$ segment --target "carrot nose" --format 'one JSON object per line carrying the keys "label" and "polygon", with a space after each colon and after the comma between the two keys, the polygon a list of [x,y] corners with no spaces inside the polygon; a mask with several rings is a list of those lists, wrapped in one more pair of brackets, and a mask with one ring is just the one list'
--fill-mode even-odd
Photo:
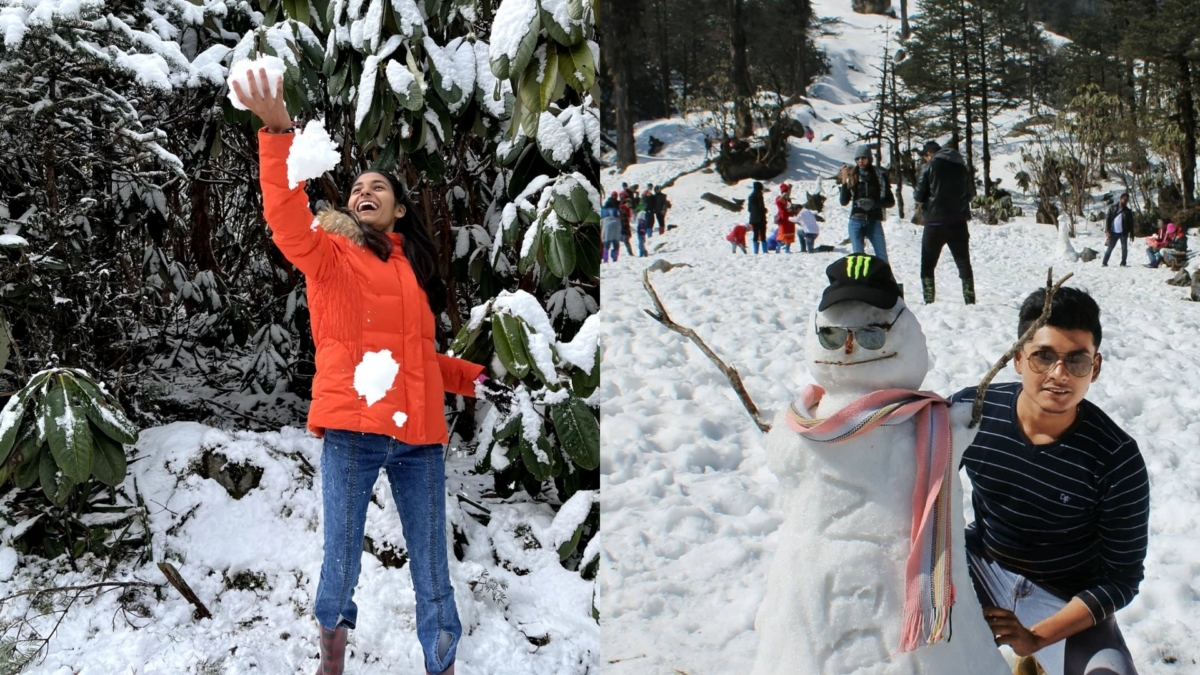
{"label": "carrot nose", "polygon": [[846,342],[844,346],[846,355],[853,354],[854,348],[854,335],[852,331],[847,331],[847,335]]}

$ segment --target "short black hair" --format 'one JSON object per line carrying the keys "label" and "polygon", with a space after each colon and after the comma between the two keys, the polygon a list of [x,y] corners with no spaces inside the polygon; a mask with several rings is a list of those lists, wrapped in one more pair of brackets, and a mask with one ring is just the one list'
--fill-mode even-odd
{"label": "short black hair", "polygon": [[[1051,303],[1051,310],[1046,325],[1063,330],[1085,330],[1092,333],[1096,350],[1100,347],[1102,335],[1099,305],[1086,291],[1071,287],[1063,287],[1054,293]],[[1044,305],[1046,289],[1041,288],[1028,295],[1019,310],[1018,338],[1040,317]]]}

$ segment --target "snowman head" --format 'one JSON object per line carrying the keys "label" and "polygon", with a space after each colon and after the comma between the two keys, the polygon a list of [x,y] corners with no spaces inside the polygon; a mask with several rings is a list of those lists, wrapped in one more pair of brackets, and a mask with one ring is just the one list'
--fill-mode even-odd
{"label": "snowman head", "polygon": [[830,282],[815,313],[806,328],[805,352],[810,372],[819,385],[830,393],[849,393],[862,394],[888,388],[919,389],[928,370],[928,357],[925,337],[917,319],[906,307],[888,264],[880,258],[864,255],[852,255],[832,263],[826,272]]}

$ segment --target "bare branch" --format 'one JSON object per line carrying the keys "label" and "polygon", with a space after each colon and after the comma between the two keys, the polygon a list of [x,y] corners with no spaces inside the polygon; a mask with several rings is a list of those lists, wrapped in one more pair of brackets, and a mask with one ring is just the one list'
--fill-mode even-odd
{"label": "bare branch", "polygon": [[9,595],[0,599],[0,604],[22,596],[33,595],[38,595],[48,593],[76,591],[84,591],[102,588],[125,587],[161,587],[164,585],[147,582],[100,582],[91,584],[76,586],[55,587],[39,589],[32,589],[23,591]]}
{"label": "bare branch", "polygon": [[1046,292],[1042,313],[1035,321],[994,365],[985,376],[977,388],[976,396],[972,411],[972,417],[968,427],[973,428],[977,426],[981,419],[984,396],[991,381],[1024,346],[1033,336],[1036,332],[1046,324],[1050,314],[1051,302],[1054,295],[1068,279],[1072,277],[1074,273],[1069,273],[1057,282],[1053,283],[1053,269],[1049,268],[1047,273]]}
{"label": "bare branch", "polygon": [[657,293],[650,282],[649,273],[653,270],[669,271],[673,267],[682,266],[660,261],[647,268],[643,273],[643,284],[655,305],[657,312],[645,310],[648,315],[664,326],[692,340],[726,376],[748,412],[760,430],[764,433],[770,432],[771,425],[764,421],[745,388],[737,370],[729,366],[709,348],[703,340],[691,329],[678,324],[671,320]]}

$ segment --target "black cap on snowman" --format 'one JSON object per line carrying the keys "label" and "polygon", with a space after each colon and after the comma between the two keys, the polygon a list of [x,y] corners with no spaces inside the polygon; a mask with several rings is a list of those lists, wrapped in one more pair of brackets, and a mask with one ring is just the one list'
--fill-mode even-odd
{"label": "black cap on snowman", "polygon": [[840,302],[855,300],[883,309],[889,309],[895,306],[901,295],[901,291],[887,262],[875,256],[863,254],[852,254],[834,262],[827,267],[826,273],[830,283],[823,293],[818,310],[823,311]]}

